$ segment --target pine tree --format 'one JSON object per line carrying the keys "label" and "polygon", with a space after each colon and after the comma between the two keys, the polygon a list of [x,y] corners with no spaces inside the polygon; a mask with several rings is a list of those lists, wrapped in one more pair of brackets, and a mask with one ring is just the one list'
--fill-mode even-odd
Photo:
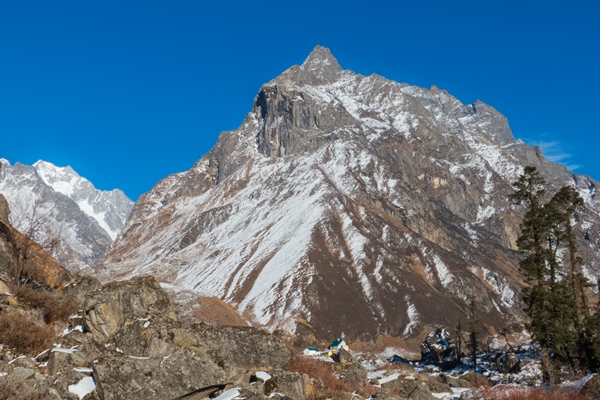
{"label": "pine tree", "polygon": [[477,330],[476,307],[476,299],[473,293],[471,296],[469,307],[469,348],[471,356],[473,363],[473,369],[477,369],[477,362],[478,340]]}
{"label": "pine tree", "polygon": [[[526,254],[519,264],[520,270],[528,285],[523,291],[525,311],[529,318],[528,328],[534,340],[540,342],[542,353],[542,367],[545,379],[552,380],[552,368],[567,365],[574,366],[588,363],[589,353],[593,351],[586,332],[586,319],[589,315],[584,290],[586,283],[580,271],[582,260],[578,257],[572,221],[583,206],[583,201],[573,187],[562,187],[548,203],[543,203],[545,181],[539,174],[535,167],[526,167],[524,173],[514,185],[515,191],[510,198],[517,204],[525,206],[526,211],[521,224],[521,235],[517,240],[517,247]],[[568,260],[561,260],[559,255],[563,250],[567,250]],[[591,329],[588,324],[587,333]]]}
{"label": "pine tree", "polygon": [[584,315],[588,315],[584,292],[584,283],[580,268],[583,260],[577,256],[577,250],[575,240],[575,236],[571,222],[584,205],[583,200],[574,188],[565,186],[560,189],[550,201],[549,206],[554,212],[556,216],[557,224],[562,230],[562,235],[566,241],[568,251],[571,276],[570,277],[576,322],[577,336],[577,344],[579,355],[579,362],[583,364],[587,363],[585,348],[587,347],[584,330]]}
{"label": "pine tree", "polygon": [[521,235],[517,240],[517,247],[528,254],[519,263],[520,270],[528,285],[523,292],[526,312],[530,320],[528,328],[534,339],[540,342],[541,348],[548,348],[549,342],[547,320],[548,322],[548,295],[549,289],[545,279],[546,271],[546,258],[545,241],[548,235],[548,220],[545,216],[541,201],[545,191],[544,187],[546,183],[535,167],[529,166],[524,168],[524,173],[514,185],[515,191],[510,197],[515,203],[526,207],[526,212],[521,224]]}
{"label": "pine tree", "polygon": [[456,333],[457,353],[457,359],[459,363],[461,362],[462,350],[462,328],[460,319],[459,319],[455,332]]}

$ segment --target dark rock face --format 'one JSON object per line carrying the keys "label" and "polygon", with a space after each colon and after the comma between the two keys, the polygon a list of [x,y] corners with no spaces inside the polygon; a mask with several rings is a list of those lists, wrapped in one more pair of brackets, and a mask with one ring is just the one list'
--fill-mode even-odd
{"label": "dark rock face", "polygon": [[513,352],[509,352],[509,353],[499,356],[496,362],[498,369],[501,373],[518,373],[521,368],[521,363],[517,355]]}
{"label": "dark rock face", "polygon": [[[439,328],[429,333],[421,345],[421,352],[422,360],[426,363],[439,364],[450,363],[454,360],[456,362],[458,356],[456,347],[453,342],[448,332],[444,329]],[[456,364],[448,368],[447,368],[448,369],[453,368]]]}
{"label": "dark rock face", "polygon": [[417,338],[435,326],[452,326],[468,310],[467,293],[476,293],[482,323],[498,329],[523,322],[516,245],[522,211],[509,202],[512,185],[526,165],[535,165],[550,183],[549,193],[564,185],[574,185],[586,201],[586,209],[577,225],[580,253],[586,261],[583,274],[592,277],[600,273],[600,206],[595,194],[597,182],[546,160],[540,150],[513,139],[506,117],[481,101],[468,106],[439,88],[426,89],[395,82],[376,75],[362,76],[340,68],[326,48],[317,48],[301,66],[294,66],[261,88],[251,111],[237,130],[222,133],[215,147],[188,171],[167,177],[140,198],[119,238],[95,271],[101,280],[126,279],[142,274],[153,274],[179,291],[193,291],[229,302],[258,323],[291,331],[312,328],[316,338],[338,337],[343,333],[352,338],[371,338],[379,334]]}

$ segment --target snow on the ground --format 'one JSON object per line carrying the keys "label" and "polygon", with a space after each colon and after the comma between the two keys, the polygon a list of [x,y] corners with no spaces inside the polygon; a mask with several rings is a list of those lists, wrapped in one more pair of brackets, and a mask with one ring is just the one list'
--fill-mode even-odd
{"label": "snow on the ground", "polygon": [[471,390],[472,389],[466,388],[450,388],[452,389],[452,393],[432,393],[433,396],[438,399],[447,400],[458,400],[460,399],[462,394]]}
{"label": "snow on the ground", "polygon": [[584,385],[593,377],[598,374],[589,374],[575,381],[569,381],[561,383],[559,386],[566,394],[575,393],[583,389]]}
{"label": "snow on the ground", "polygon": [[93,378],[89,376],[85,376],[87,377],[82,378],[78,383],[68,386],[68,391],[78,396],[80,400],[84,398],[88,394],[95,390],[96,386]]}
{"label": "snow on the ground", "polygon": [[74,353],[77,351],[75,347],[71,348],[66,348],[56,347],[51,350],[51,352],[57,352],[73,354]]}
{"label": "snow on the ground", "polygon": [[271,379],[271,375],[264,371],[257,371],[255,374],[257,378],[262,380],[265,382]]}
{"label": "snow on the ground", "polygon": [[214,399],[215,400],[232,400],[236,398],[240,395],[240,388],[238,387],[226,391]]}
{"label": "snow on the ground", "polygon": [[386,376],[378,377],[379,384],[383,384],[394,380],[398,378],[400,375],[400,373],[399,372],[395,372],[390,375]]}

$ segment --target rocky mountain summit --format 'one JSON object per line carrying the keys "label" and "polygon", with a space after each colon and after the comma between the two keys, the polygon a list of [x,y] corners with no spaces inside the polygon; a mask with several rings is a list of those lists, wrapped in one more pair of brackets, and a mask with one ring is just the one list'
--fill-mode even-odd
{"label": "rocky mountain summit", "polygon": [[125,279],[150,273],[169,288],[222,298],[255,323],[284,330],[312,329],[318,337],[374,337],[378,334],[418,338],[437,325],[453,326],[467,314],[469,296],[475,295],[482,311],[481,321],[492,330],[507,327],[520,330],[522,318],[519,290],[523,284],[517,269],[519,254],[515,247],[522,211],[507,200],[513,184],[526,165],[534,165],[550,183],[549,193],[563,185],[575,186],[587,205],[576,226],[581,254],[585,260],[584,273],[595,281],[599,271],[600,220],[596,181],[545,159],[540,149],[514,139],[505,116],[481,101],[465,105],[448,93],[433,86],[430,90],[392,81],[377,75],[364,76],[342,69],[328,49],[317,46],[302,65],[292,67],[260,89],[252,109],[238,129],[222,133],[215,147],[188,171],[169,176],[140,198],[113,246],[95,271],[102,280]]}
{"label": "rocky mountain summit", "polygon": [[11,165],[7,160],[1,158],[0,181],[0,193],[4,194],[11,208],[11,220],[16,228],[27,234],[45,247],[65,266],[73,272],[97,263],[104,254],[123,226],[133,206],[133,202],[120,190],[106,191],[97,190],[89,181],[81,177],[70,167],[57,167],[48,162],[38,161],[32,166],[20,164]]}

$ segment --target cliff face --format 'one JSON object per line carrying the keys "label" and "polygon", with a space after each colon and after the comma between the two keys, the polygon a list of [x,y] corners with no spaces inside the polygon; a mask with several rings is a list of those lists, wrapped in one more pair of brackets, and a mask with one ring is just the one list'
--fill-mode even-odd
{"label": "cliff face", "polygon": [[293,67],[261,88],[253,107],[238,130],[223,132],[214,148],[188,171],[167,177],[140,198],[118,239],[96,271],[104,280],[121,279],[149,273],[174,289],[188,290],[225,300],[261,324],[293,330],[298,320],[308,321],[320,337],[374,335],[378,332],[408,337],[414,336],[434,325],[453,325],[466,314],[468,297],[474,292],[482,306],[482,320],[491,327],[506,327],[521,320],[520,281],[514,244],[519,231],[520,213],[506,198],[525,165],[535,165],[551,183],[550,191],[564,185],[575,185],[588,206],[577,226],[587,276],[595,276],[599,268],[598,201],[595,196],[595,180],[572,174],[563,166],[547,162],[539,149],[514,140],[506,118],[482,101],[469,106],[434,86],[429,90],[394,82],[376,75],[366,77],[342,69],[328,50],[318,46],[302,65]]}

